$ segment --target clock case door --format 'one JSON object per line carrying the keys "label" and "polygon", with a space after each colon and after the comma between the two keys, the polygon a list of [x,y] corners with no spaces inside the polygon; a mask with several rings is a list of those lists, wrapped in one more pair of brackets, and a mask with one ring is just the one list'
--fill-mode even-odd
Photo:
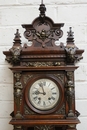
{"label": "clock case door", "polygon": [[[41,4],[39,9],[40,11],[40,16],[35,19],[32,23],[33,24],[25,24],[21,26],[25,29],[25,30],[24,34],[25,38],[32,42],[32,46],[28,46],[28,44],[21,45],[19,30],[17,29],[14,40],[14,43],[12,47],[9,51],[5,51],[3,52],[6,56],[6,60],[12,64],[12,65],[13,66],[9,68],[13,71],[14,85],[14,111],[11,113],[12,119],[10,122],[10,124],[14,125],[14,129],[17,130],[28,129],[28,127],[34,127],[38,126],[38,125],[48,129],[47,125],[48,126],[52,126],[50,125],[62,127],[63,126],[67,127],[67,130],[72,130],[70,129],[76,130],[76,125],[80,122],[78,118],[79,113],[75,109],[75,89],[74,76],[74,72],[78,67],[74,64],[81,59],[82,59],[82,53],[85,51],[79,49],[75,46],[73,34],[71,27],[68,33],[68,34],[66,46],[62,43],[57,42],[57,46],[56,44],[56,40],[57,41],[62,37],[63,33],[64,32],[60,29],[65,25],[63,23],[59,23],[55,24],[49,17],[45,16],[45,13],[46,9],[44,4]],[[60,94],[60,101],[56,106],[56,107],[46,112],[38,110],[32,106],[32,108],[28,102],[27,96],[27,91],[28,85],[33,83],[34,79],[38,78],[45,77],[50,78],[59,84]]]}

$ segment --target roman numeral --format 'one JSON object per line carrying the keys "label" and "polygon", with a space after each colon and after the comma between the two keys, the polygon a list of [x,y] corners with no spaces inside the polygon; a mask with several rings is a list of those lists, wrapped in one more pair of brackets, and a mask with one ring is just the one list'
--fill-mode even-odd
{"label": "roman numeral", "polygon": [[55,100],[55,99],[52,95],[51,99]]}
{"label": "roman numeral", "polygon": [[41,102],[41,100],[39,100],[38,103],[39,105]]}
{"label": "roman numeral", "polygon": [[48,87],[49,87],[51,83],[49,83]]}
{"label": "roman numeral", "polygon": [[43,102],[43,106],[46,106],[46,104],[44,100]]}
{"label": "roman numeral", "polygon": [[58,93],[54,92],[52,94],[54,95]]}
{"label": "roman numeral", "polygon": [[37,99],[37,96],[33,98],[36,102]]}
{"label": "roman numeral", "polygon": [[39,96],[38,101],[39,99],[38,104],[42,103],[41,102],[41,98]]}
{"label": "roman numeral", "polygon": [[54,88],[51,88],[52,91],[55,87],[52,87]]}
{"label": "roman numeral", "polygon": [[51,105],[50,99],[49,102]]}

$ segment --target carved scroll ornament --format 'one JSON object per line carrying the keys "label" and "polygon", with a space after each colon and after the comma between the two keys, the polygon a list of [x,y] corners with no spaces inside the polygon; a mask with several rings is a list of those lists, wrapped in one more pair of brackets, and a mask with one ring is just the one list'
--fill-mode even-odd
{"label": "carved scroll ornament", "polygon": [[[33,41],[34,40],[42,44],[43,45],[44,44],[45,46],[47,42],[48,43],[50,40],[55,40],[53,41],[58,40],[60,39],[58,38],[61,38],[63,34],[63,32],[60,28],[56,29],[51,29],[50,25],[48,24],[50,23],[45,23],[47,22],[43,23],[38,23],[37,28],[33,29],[33,27],[31,30],[27,29],[24,33],[25,38],[29,40],[29,41]],[[43,28],[45,29],[42,29]]]}

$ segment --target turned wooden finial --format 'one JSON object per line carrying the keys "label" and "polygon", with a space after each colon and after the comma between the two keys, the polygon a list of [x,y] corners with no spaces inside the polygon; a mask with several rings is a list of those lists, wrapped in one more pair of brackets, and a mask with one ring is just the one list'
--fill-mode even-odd
{"label": "turned wooden finial", "polygon": [[43,4],[43,0],[41,0],[41,4]]}
{"label": "turned wooden finial", "polygon": [[72,32],[72,27],[70,27],[69,30],[70,31],[66,33],[68,33],[67,42],[67,43],[71,42],[69,43],[74,43],[74,37],[73,33],[75,32]]}

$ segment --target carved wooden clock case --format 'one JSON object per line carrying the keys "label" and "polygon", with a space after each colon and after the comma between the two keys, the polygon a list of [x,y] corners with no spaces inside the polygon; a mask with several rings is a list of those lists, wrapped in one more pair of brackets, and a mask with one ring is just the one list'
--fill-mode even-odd
{"label": "carved wooden clock case", "polygon": [[44,4],[41,4],[39,9],[40,11],[40,16],[35,19],[32,23],[33,24],[22,25],[22,27],[26,29],[25,30],[24,34],[25,38],[32,42],[32,46],[28,46],[26,43],[22,48],[19,31],[18,28],[14,39],[14,43],[12,47],[9,51],[5,51],[3,52],[6,56],[6,60],[13,65],[10,69],[13,71],[14,83],[14,111],[11,113],[12,119],[10,122],[10,124],[14,125],[14,130],[69,130],[76,130],[76,124],[80,123],[79,118],[78,120],[79,112],[75,110],[75,91],[74,76],[74,72],[78,67],[79,66],[75,66],[75,62],[80,60],[82,57],[83,50],[78,49],[75,45],[74,42],[73,31],[72,33],[71,27],[68,33],[67,42],[65,46],[64,46],[63,42],[58,45],[55,44],[56,40],[57,41],[62,37],[63,33],[64,32],[60,29],[65,25],[63,23],[55,24],[49,17],[45,16],[45,13],[46,9]]}

